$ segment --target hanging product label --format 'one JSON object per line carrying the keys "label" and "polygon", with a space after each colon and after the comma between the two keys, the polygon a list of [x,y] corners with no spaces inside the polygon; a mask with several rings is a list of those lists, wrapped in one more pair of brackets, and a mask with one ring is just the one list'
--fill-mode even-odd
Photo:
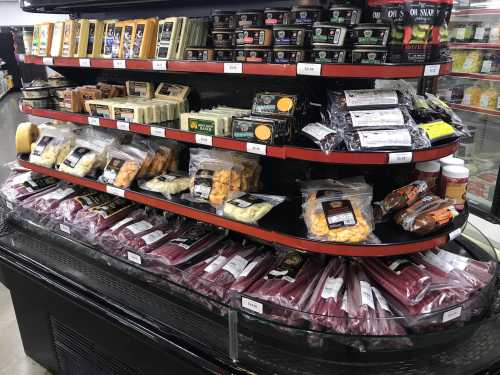
{"label": "hanging product label", "polygon": [[325,299],[332,298],[337,302],[338,294],[344,283],[344,282],[343,278],[340,278],[328,277],[325,283],[321,294],[321,298]]}
{"label": "hanging product label", "polygon": [[375,308],[371,286],[368,282],[360,280],[359,285],[360,283],[361,301],[361,305],[366,305],[370,307],[371,309],[375,310]]}
{"label": "hanging product label", "polygon": [[395,130],[369,131],[362,131],[356,132],[359,136],[361,146],[364,148],[397,147],[411,147],[412,143],[411,135],[407,129],[399,129]]}
{"label": "hanging product label", "polygon": [[345,90],[344,93],[347,107],[350,108],[372,106],[392,106],[398,104],[398,96],[396,91],[382,90]]}
{"label": "hanging product label", "polygon": [[147,245],[150,245],[158,241],[166,236],[167,234],[162,232],[161,230],[157,230],[141,237]]}
{"label": "hanging product label", "polygon": [[227,259],[225,256],[219,255],[207,266],[204,268],[204,272],[211,274],[217,271],[225,264]]}
{"label": "hanging product label", "polygon": [[235,279],[237,279],[243,272],[248,263],[248,260],[247,260],[243,257],[239,255],[235,255],[223,266],[223,270],[224,270],[232,274]]}
{"label": "hanging product label", "polygon": [[125,163],[125,160],[116,158],[111,158],[111,159],[106,166],[104,170],[103,174],[101,178],[104,183],[113,184],[118,174]]}
{"label": "hanging product label", "polygon": [[357,222],[351,202],[348,200],[334,200],[322,202],[322,206],[323,210],[329,229],[333,229],[343,227],[353,226],[357,224]]}
{"label": "hanging product label", "polygon": [[375,126],[376,127],[391,127],[406,126],[405,121],[403,114],[399,108],[392,109],[371,110],[361,111],[350,111],[350,116],[352,120],[352,124],[353,128],[371,127]]}
{"label": "hanging product label", "polygon": [[238,277],[247,277],[253,269],[257,266],[259,262],[257,261],[252,261],[251,263],[247,265]]}

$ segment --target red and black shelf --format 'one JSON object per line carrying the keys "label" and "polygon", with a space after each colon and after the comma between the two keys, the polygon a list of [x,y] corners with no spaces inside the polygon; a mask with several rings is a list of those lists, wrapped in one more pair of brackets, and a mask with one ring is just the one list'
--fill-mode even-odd
{"label": "red and black shelf", "polygon": [[[281,146],[259,145],[257,150],[265,156],[282,159],[292,159],[337,164],[364,165],[386,165],[397,159],[398,152],[356,152],[334,151],[327,154],[321,150],[291,146]],[[44,109],[37,109],[22,105],[21,109],[24,113],[36,116],[85,125],[93,124],[106,128],[119,129],[122,124],[131,132],[147,135],[156,135],[160,134],[169,139],[192,144],[205,144],[198,141],[195,133],[176,129],[162,128],[136,123],[124,123],[110,119],[90,117],[84,114],[73,113]],[[453,154],[458,148],[458,139],[440,146],[436,146],[429,149],[411,151],[411,158],[404,159],[406,163],[434,160]],[[212,136],[211,145],[218,148],[243,152],[249,152],[252,148],[248,146],[254,144],[229,138]]]}

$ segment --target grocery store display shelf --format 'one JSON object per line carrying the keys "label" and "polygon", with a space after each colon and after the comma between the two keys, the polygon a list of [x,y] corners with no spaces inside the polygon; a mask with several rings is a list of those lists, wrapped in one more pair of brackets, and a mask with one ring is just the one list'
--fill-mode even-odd
{"label": "grocery store display shelf", "polygon": [[135,60],[88,58],[46,57],[24,55],[24,62],[30,64],[67,67],[94,68],[124,70],[146,70],[150,71],[234,74],[295,77],[299,75],[310,76],[358,78],[419,78],[423,76],[447,75],[451,70],[451,62],[443,62],[413,65],[407,64],[358,65],[352,64],[320,64],[312,63],[286,64],[271,64],[224,62],[145,60]]}
{"label": "grocery store display shelf", "polygon": [[208,205],[195,204],[176,198],[169,200],[161,196],[130,190],[123,190],[86,178],[77,177],[52,169],[39,166],[19,158],[20,165],[33,171],[81,186],[123,197],[135,202],[171,212],[186,217],[211,224],[250,236],[268,242],[286,246],[306,251],[335,255],[356,256],[385,256],[417,252],[446,244],[458,236],[467,220],[468,214],[468,208],[464,209],[454,221],[441,230],[431,235],[423,237],[418,237],[402,230],[391,222],[378,224],[373,232],[380,240],[381,244],[351,244],[327,242],[321,242],[307,239],[305,226],[300,218],[300,206],[293,204],[283,203],[274,209],[259,222],[259,226],[251,225],[228,219],[217,215],[214,209]]}
{"label": "grocery store display shelf", "polygon": [[448,75],[452,76],[466,78],[483,80],[494,81],[500,81],[500,74],[493,74],[473,73],[468,73],[452,72]]}
{"label": "grocery store display shelf", "polygon": [[459,104],[453,104],[453,103],[449,105],[451,108],[464,111],[471,112],[493,116],[500,116],[500,111],[496,110],[485,109],[483,108],[465,105]]}
{"label": "grocery store display shelf", "polygon": [[382,165],[394,163],[401,163],[420,162],[438,159],[452,154],[458,149],[458,139],[430,149],[408,152],[350,152],[342,151],[325,153],[318,149],[314,149],[291,146],[275,146],[251,143],[223,137],[207,136],[200,136],[195,133],[173,129],[156,127],[143,124],[122,122],[110,119],[90,117],[86,115],[45,109],[38,109],[26,106],[21,106],[21,111],[27,114],[63,121],[67,121],[85,125],[91,125],[114,129],[118,129],[146,135],[162,136],[174,140],[194,144],[210,145],[223,149],[254,153],[274,158],[304,160],[325,163],[359,165]]}
{"label": "grocery store display shelf", "polygon": [[500,43],[450,43],[450,48],[455,49],[500,49]]}

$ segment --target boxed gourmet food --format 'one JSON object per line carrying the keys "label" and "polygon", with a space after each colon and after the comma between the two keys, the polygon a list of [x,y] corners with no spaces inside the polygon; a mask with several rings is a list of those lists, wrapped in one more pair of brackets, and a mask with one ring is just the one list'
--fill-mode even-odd
{"label": "boxed gourmet food", "polygon": [[382,64],[388,61],[388,53],[387,49],[383,48],[354,48],[350,53],[351,58],[350,61],[354,64]]}
{"label": "boxed gourmet food", "polygon": [[278,119],[253,116],[244,117],[234,118],[232,122],[232,137],[236,139],[252,142],[261,142],[267,144],[275,144],[277,145],[284,144],[290,141],[292,133],[290,126],[290,122],[284,119]]}
{"label": "boxed gourmet food", "polygon": [[198,61],[210,61],[214,60],[214,50],[210,48],[187,48],[185,51],[184,58],[185,60]]}
{"label": "boxed gourmet food", "polygon": [[112,47],[111,48],[111,55],[110,57],[115,59],[118,58],[123,58],[123,42],[125,22],[123,21],[119,21],[121,22],[116,22],[113,29],[114,30]]}
{"label": "boxed gourmet food", "polygon": [[202,110],[197,113],[192,112],[188,113],[182,113],[180,116],[180,121],[181,129],[187,131],[191,131],[202,134],[218,136],[227,136],[231,135],[233,120],[236,117],[248,115],[250,111],[245,109],[219,106],[209,110]]}
{"label": "boxed gourmet food", "polygon": [[38,56],[46,56],[50,55],[53,29],[53,23],[44,23],[38,25]]}
{"label": "boxed gourmet food", "polygon": [[75,53],[73,57],[87,57],[87,52],[89,32],[90,25],[89,20],[85,19],[81,19],[77,21],[75,32]]}
{"label": "boxed gourmet food", "polygon": [[68,20],[64,22],[63,36],[63,40],[62,51],[61,56],[66,57],[73,57],[76,51],[76,40],[75,36],[77,29],[77,20]]}
{"label": "boxed gourmet food", "polygon": [[353,27],[350,32],[349,38],[351,43],[356,47],[386,47],[389,39],[390,31],[390,27],[386,25],[376,24],[360,24]]}
{"label": "boxed gourmet food", "polygon": [[350,26],[356,25],[360,22],[362,13],[362,9],[357,7],[351,7],[334,4],[329,10],[329,19],[330,23],[335,24]]}
{"label": "boxed gourmet food", "polygon": [[262,10],[249,9],[245,10],[241,10],[236,13],[236,23],[237,27],[241,27],[264,26],[264,14]]}
{"label": "boxed gourmet food", "polygon": [[122,146],[120,147],[110,147],[107,151],[107,163],[104,169],[103,174],[99,177],[99,181],[114,186],[125,189],[130,186],[138,174],[147,155],[143,150],[130,146]]}
{"label": "boxed gourmet food", "polygon": [[273,59],[275,63],[280,64],[296,64],[306,60],[307,51],[296,47],[276,46],[273,50],[274,56],[273,54]]}
{"label": "boxed gourmet food", "polygon": [[291,19],[292,21],[291,23],[296,25],[311,26],[316,22],[322,21],[323,17],[323,6],[299,6],[297,5],[292,7],[291,13],[292,17]]}
{"label": "boxed gourmet food", "polygon": [[175,17],[171,17],[158,21],[158,28],[156,46],[155,57],[159,59],[173,59],[175,56],[175,40],[177,40],[180,30],[180,21]]}
{"label": "boxed gourmet food", "polygon": [[252,115],[263,116],[292,117],[301,112],[303,108],[303,104],[297,95],[291,95],[282,93],[262,92],[255,95],[252,108]]}
{"label": "boxed gourmet food", "polygon": [[29,122],[23,122],[18,125],[16,130],[15,145],[16,153],[25,154],[30,153],[32,148],[32,144],[37,140],[39,136],[39,132],[38,127],[36,124]]}
{"label": "boxed gourmet food", "polygon": [[213,24],[213,28],[216,30],[222,30],[227,29],[231,30],[236,28],[236,15],[234,11],[216,10],[212,10],[211,16]]}
{"label": "boxed gourmet food", "polygon": [[157,25],[157,18],[150,18],[148,19],[143,19],[137,20],[136,27],[136,31],[134,41],[131,48],[131,58],[136,59],[144,59],[153,57],[154,52],[152,46],[152,41],[156,39]]}
{"label": "boxed gourmet food", "polygon": [[115,25],[119,22],[116,20],[104,20],[103,29],[102,42],[100,54],[100,58],[111,58],[114,39],[115,29]]}
{"label": "boxed gourmet food", "polygon": [[289,25],[291,22],[291,17],[290,8],[279,7],[281,8],[268,8],[264,9],[264,25]]}
{"label": "boxed gourmet food", "polygon": [[255,224],[273,208],[281,203],[285,200],[285,197],[280,196],[257,194],[252,194],[240,192],[229,197],[229,199],[224,203],[223,210],[223,216],[235,220],[251,224]]}
{"label": "boxed gourmet food", "polygon": [[59,180],[49,176],[43,176],[35,174],[32,172],[25,172],[23,173],[16,174],[3,185],[1,189],[1,192],[8,202],[19,202],[35,194],[46,190],[54,186]]}
{"label": "boxed gourmet food", "polygon": [[214,49],[214,60],[220,62],[231,62],[235,60],[235,56],[234,49],[230,48],[226,49],[222,49],[220,48],[218,49]]}
{"label": "boxed gourmet food", "polygon": [[372,195],[372,187],[364,182],[362,178],[341,180],[320,180],[303,182],[302,187],[303,202],[302,207],[304,220],[308,230],[308,237],[320,241],[347,242],[352,243],[365,241],[374,229],[373,217],[371,205]]}
{"label": "boxed gourmet food", "polygon": [[273,33],[271,29],[267,27],[245,27],[235,31],[236,39],[236,45],[239,46],[265,47],[268,47],[272,45],[273,37]]}
{"label": "boxed gourmet food", "polygon": [[89,26],[87,46],[86,52],[88,57],[100,57],[100,53],[101,51],[103,39],[102,40],[103,34],[103,30],[104,24],[102,20],[89,20]]}
{"label": "boxed gourmet food", "polygon": [[62,21],[60,22],[55,22],[53,26],[53,31],[51,45],[50,56],[57,57],[57,56],[61,56],[62,52],[63,42],[64,22]]}
{"label": "boxed gourmet food", "polygon": [[75,142],[74,127],[58,125],[60,126],[45,125],[39,127],[40,135],[30,155],[29,162],[49,168],[57,167],[66,157],[73,147]]}
{"label": "boxed gourmet food", "polygon": [[344,63],[347,54],[347,50],[345,49],[338,48],[334,46],[316,43],[315,44],[311,52],[311,61],[317,63]]}
{"label": "boxed gourmet food", "polygon": [[218,49],[230,49],[234,47],[235,43],[235,35],[234,31],[230,30],[214,30],[212,33],[212,38],[214,47]]}

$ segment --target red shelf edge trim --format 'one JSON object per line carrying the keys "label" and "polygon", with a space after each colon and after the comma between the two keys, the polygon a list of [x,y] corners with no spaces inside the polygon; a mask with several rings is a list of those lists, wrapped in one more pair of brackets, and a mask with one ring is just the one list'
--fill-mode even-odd
{"label": "red shelf edge trim", "polygon": [[[357,165],[384,165],[388,164],[389,152],[333,152],[328,154],[320,150],[288,146],[274,146],[268,145],[266,148],[267,152],[266,156],[281,159],[288,159],[303,160],[323,163]],[[22,112],[36,116],[88,125],[88,115],[58,111],[47,109],[38,109],[25,106],[22,106]],[[413,151],[413,157],[412,162],[419,162],[439,159],[452,154],[458,149],[458,140],[453,143],[427,150],[417,151]],[[213,137],[213,147],[242,152],[247,152],[246,147],[247,142],[221,137]],[[166,138],[187,143],[196,144],[195,133],[180,130],[165,128]],[[151,135],[150,126],[144,124],[130,123],[130,131],[138,134]],[[99,120],[101,127],[117,129],[117,125],[116,120],[101,118]]]}
{"label": "red shelf edge trim", "polygon": [[[124,197],[135,202],[151,206],[193,219],[198,220],[270,242],[292,247],[301,250],[332,255],[357,256],[387,256],[417,252],[446,244],[449,240],[448,232],[427,240],[403,244],[381,245],[357,245],[324,243],[267,230],[235,221],[213,214],[191,208],[159,198],[136,192],[126,190]],[[78,185],[84,186],[98,191],[107,192],[106,185],[89,179],[77,177],[55,170],[35,165],[24,160],[19,160],[20,165],[33,171]]]}
{"label": "red shelf edge trim", "polygon": [[491,110],[477,107],[464,105],[460,104],[450,104],[450,107],[454,109],[464,110],[465,111],[472,112],[494,116],[500,116],[500,111],[495,110]]}

